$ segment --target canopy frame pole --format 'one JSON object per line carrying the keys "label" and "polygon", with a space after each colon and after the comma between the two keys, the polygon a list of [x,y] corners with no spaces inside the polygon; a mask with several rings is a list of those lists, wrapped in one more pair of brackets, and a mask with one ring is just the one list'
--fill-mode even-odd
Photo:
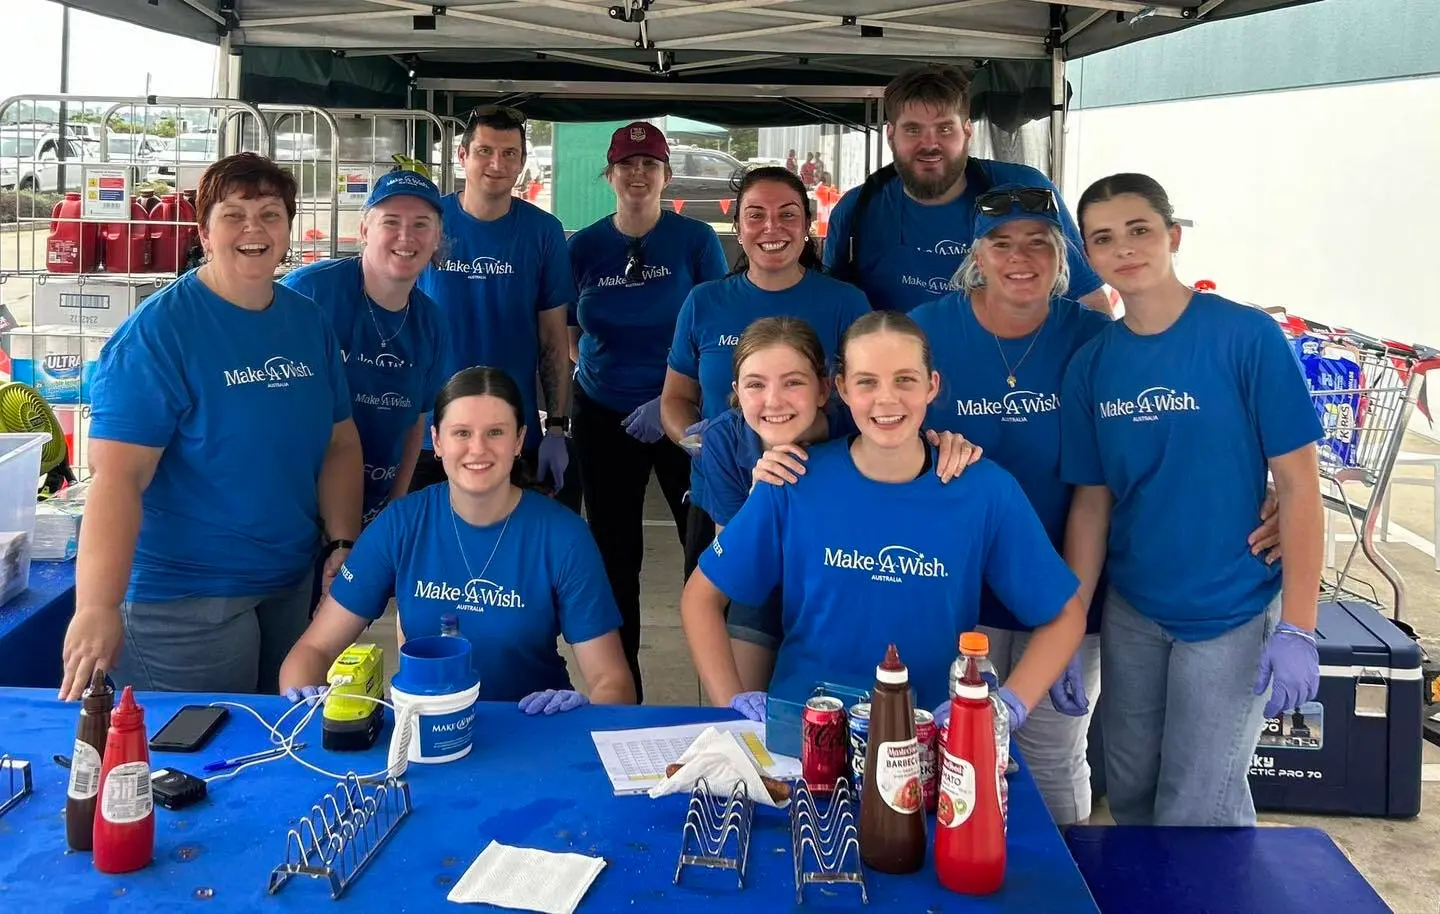
{"label": "canopy frame pole", "polygon": [[1050,119],[1050,164],[1050,177],[1053,184],[1058,188],[1063,181],[1066,108],[1066,63],[1062,47],[1056,46],[1051,52],[1052,74],[1052,99]]}

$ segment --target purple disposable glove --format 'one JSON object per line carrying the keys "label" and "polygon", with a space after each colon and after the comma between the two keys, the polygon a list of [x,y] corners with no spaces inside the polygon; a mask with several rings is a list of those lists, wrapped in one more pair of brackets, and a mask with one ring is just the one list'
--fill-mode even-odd
{"label": "purple disposable glove", "polygon": [[665,436],[660,417],[660,398],[656,397],[636,408],[623,422],[626,432],[632,437],[645,444],[653,444]]}
{"label": "purple disposable glove", "polygon": [[1283,621],[1264,645],[1253,693],[1261,696],[1268,685],[1272,687],[1271,695],[1263,713],[1268,718],[1272,718],[1287,710],[1294,709],[1316,697],[1319,684],[1318,653],[1313,634]]}
{"label": "purple disposable glove", "polygon": [[729,707],[741,714],[747,719],[755,721],[764,721],[766,717],[766,705],[767,693],[763,691],[751,691],[736,694],[729,703]]}
{"label": "purple disposable glove", "polygon": [[1022,728],[1028,717],[1028,712],[1024,704],[1014,692],[1008,687],[1001,687],[998,694],[1009,712],[1009,729],[1012,734]]}
{"label": "purple disposable glove", "polygon": [[546,434],[541,441],[538,452],[538,475],[540,481],[551,480],[553,491],[558,493],[563,487],[565,474],[569,460],[566,436],[558,434],[554,435]]}
{"label": "purple disposable glove", "polygon": [[710,420],[703,419],[685,428],[684,435],[681,440],[681,446],[694,457],[699,451],[701,438],[705,429],[710,425]]}
{"label": "purple disposable glove", "polygon": [[1058,680],[1049,689],[1050,700],[1055,710],[1067,716],[1082,717],[1088,712],[1089,707],[1083,679],[1083,667],[1080,653],[1077,651]]}
{"label": "purple disposable glove", "polygon": [[520,700],[519,705],[520,710],[528,715],[563,713],[590,704],[589,699],[581,693],[570,690],[546,690],[531,693]]}
{"label": "purple disposable glove", "polygon": [[299,687],[293,687],[285,691],[284,696],[294,704],[304,701],[311,703],[320,696],[324,690],[324,686],[307,685]]}

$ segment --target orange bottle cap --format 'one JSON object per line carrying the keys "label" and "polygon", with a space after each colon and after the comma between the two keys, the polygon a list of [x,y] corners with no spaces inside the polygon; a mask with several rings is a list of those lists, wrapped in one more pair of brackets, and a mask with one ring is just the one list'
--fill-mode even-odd
{"label": "orange bottle cap", "polygon": [[982,632],[964,632],[959,639],[959,646],[962,653],[971,654],[988,654],[988,636]]}

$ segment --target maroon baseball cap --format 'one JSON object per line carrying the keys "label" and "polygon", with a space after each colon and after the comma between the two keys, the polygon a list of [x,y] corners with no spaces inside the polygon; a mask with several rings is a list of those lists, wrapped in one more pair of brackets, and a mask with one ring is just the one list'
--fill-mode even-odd
{"label": "maroon baseball cap", "polygon": [[613,133],[607,156],[607,162],[614,164],[632,156],[643,155],[668,163],[670,156],[668,144],[662,131],[650,123],[638,121],[618,129]]}

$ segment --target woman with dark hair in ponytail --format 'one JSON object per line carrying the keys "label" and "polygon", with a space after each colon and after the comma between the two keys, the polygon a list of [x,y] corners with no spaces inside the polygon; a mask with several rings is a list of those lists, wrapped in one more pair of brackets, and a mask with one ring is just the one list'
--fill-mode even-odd
{"label": "woman with dark hair in ponytail", "polygon": [[[584,520],[562,505],[531,490],[521,455],[525,439],[523,398],[515,381],[498,368],[474,367],[455,374],[436,396],[432,437],[448,481],[421,489],[389,505],[362,533],[309,626],[280,670],[280,690],[296,701],[316,694],[335,658],[397,599],[399,638],[440,634],[443,615],[455,615],[461,635],[470,640],[484,700],[517,701],[525,714],[564,712],[588,703],[627,704],[635,702],[635,688],[619,637],[620,619],[597,548]],[[589,697],[574,689],[555,642],[561,635],[572,645]]]}
{"label": "woman with dark hair in ponytail", "polygon": [[[733,212],[741,253],[733,272],[723,279],[698,285],[689,293],[677,320],[661,401],[661,420],[667,436],[693,452],[705,425],[728,410],[732,379],[732,350],[747,326],[760,318],[789,316],[804,320],[816,331],[828,360],[832,358],[847,327],[871,309],[865,296],[855,287],[825,275],[810,230],[812,216],[810,200],[801,179],[782,167],[763,167],[748,172],[740,182]],[[690,509],[686,533],[686,576],[693,570],[699,554],[714,537],[714,522],[696,503],[703,480],[692,473]]]}

